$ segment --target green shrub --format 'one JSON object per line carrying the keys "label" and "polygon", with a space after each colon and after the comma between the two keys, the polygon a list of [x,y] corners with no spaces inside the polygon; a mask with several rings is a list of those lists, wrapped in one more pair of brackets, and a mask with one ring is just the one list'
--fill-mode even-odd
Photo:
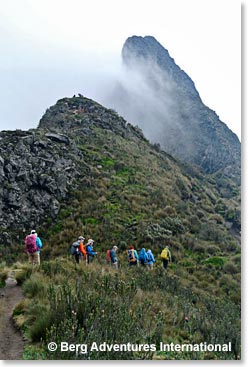
{"label": "green shrub", "polygon": [[161,225],[163,228],[173,233],[173,235],[184,233],[186,230],[180,218],[178,217],[171,217],[167,216],[166,218],[162,220]]}
{"label": "green shrub", "polygon": [[228,296],[231,292],[240,293],[236,291],[239,289],[239,285],[238,284],[233,278],[230,274],[224,274],[219,280],[220,288],[221,286]]}
{"label": "green shrub", "polygon": [[206,241],[213,241],[219,243],[223,241],[223,231],[217,227],[217,225],[213,223],[209,222],[210,223],[204,223],[202,224],[200,229],[199,236],[200,238]]}
{"label": "green shrub", "polygon": [[29,330],[29,336],[32,342],[40,342],[40,341],[45,339],[46,335],[47,332],[52,325],[53,319],[52,321],[51,313],[49,312],[44,312],[43,310],[43,313],[39,315],[39,316],[32,324]]}
{"label": "green shrub", "polygon": [[206,247],[206,252],[211,255],[212,255],[216,254],[220,252],[220,248],[218,246],[214,245],[210,245]]}
{"label": "green shrub", "polygon": [[27,309],[29,302],[30,301],[26,299],[22,299],[15,307],[13,311],[13,316],[18,316],[24,313]]}
{"label": "green shrub", "polygon": [[0,267],[0,288],[5,287],[5,281],[8,277],[8,269],[4,268],[1,269]]}
{"label": "green shrub", "polygon": [[239,272],[239,270],[237,266],[231,261],[230,261],[226,263],[225,264],[223,268],[224,271],[229,274],[235,274]]}
{"label": "green shrub", "polygon": [[15,273],[15,278],[17,282],[18,285],[22,285],[31,275],[33,270],[32,267],[32,265],[22,265],[22,268],[17,270]]}
{"label": "green shrub", "polygon": [[[91,290],[83,286],[88,279],[88,274],[82,271],[80,279],[76,283],[69,285],[64,285],[58,288],[52,287],[50,291],[49,299],[53,325],[48,331],[46,341],[52,340],[58,343],[65,340],[69,340],[73,343],[81,340],[86,342],[90,345],[95,341],[98,345],[104,341],[109,344],[118,343],[145,343],[151,340],[156,343],[160,340],[163,328],[163,320],[162,313],[155,315],[151,318],[151,303],[145,299],[138,305],[133,302],[137,289],[134,280],[123,282],[116,273],[115,277],[110,274],[100,277],[96,274]],[[56,359],[137,359],[137,357],[151,359],[152,353],[119,352],[109,351],[105,352],[95,351],[90,352],[86,355],[83,354],[76,356],[72,353],[62,353],[58,350],[49,357]]]}
{"label": "green shrub", "polygon": [[222,269],[225,263],[225,259],[221,257],[215,256],[211,257],[209,259],[205,260],[202,261],[202,264],[210,264],[217,268],[221,268]]}
{"label": "green shrub", "polygon": [[199,243],[196,243],[193,248],[194,251],[200,253],[205,253],[206,249],[205,246]]}
{"label": "green shrub", "polygon": [[46,295],[48,287],[47,283],[42,274],[37,273],[33,273],[32,276],[23,283],[23,289],[24,293],[27,297],[32,298],[36,296],[43,297]]}

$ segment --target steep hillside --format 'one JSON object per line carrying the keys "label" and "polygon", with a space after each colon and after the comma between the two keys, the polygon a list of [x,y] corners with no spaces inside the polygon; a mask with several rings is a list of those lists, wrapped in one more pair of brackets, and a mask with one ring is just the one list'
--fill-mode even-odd
{"label": "steep hillside", "polygon": [[[196,168],[181,162],[161,150],[158,145],[151,145],[144,137],[141,131],[129,124],[114,111],[105,108],[97,103],[82,96],[62,99],[46,111],[37,128],[28,131],[0,132],[0,199],[0,246],[1,260],[5,260],[9,265],[18,260],[15,265],[17,282],[22,285],[25,299],[18,304],[14,311],[15,322],[22,330],[28,342],[23,355],[25,359],[240,359],[240,196],[239,187],[232,178],[228,170],[205,176]],[[68,340],[74,343],[149,343],[170,342],[181,343],[185,342],[232,343],[232,353],[200,353],[128,352],[96,352],[78,354],[57,352],[49,353],[46,345],[52,341],[58,342]],[[95,248],[99,253],[91,265],[87,266],[83,262],[76,268],[69,252],[71,243],[81,234],[95,240]],[[153,271],[140,267],[133,269],[127,266],[126,249],[131,243],[139,250],[143,247],[152,248],[157,261]],[[40,268],[33,268],[27,262],[23,242],[25,234],[35,227],[43,241]],[[106,265],[105,256],[113,241],[118,245],[118,255],[121,266],[118,271]],[[159,253],[166,244],[171,245],[172,261],[167,272],[162,268]],[[4,282],[7,272],[4,261],[0,265],[0,284]]]}
{"label": "steep hillside", "polygon": [[140,126],[146,136],[155,143],[159,143],[163,149],[181,160],[198,165],[208,174],[230,166],[240,177],[240,143],[236,135],[219,119],[218,115],[203,103],[193,81],[175,62],[170,56],[168,51],[152,36],[140,37],[134,36],[127,39],[123,47],[122,54],[125,71],[124,76],[118,82],[108,101],[108,105],[112,106],[129,121]]}
{"label": "steep hillside", "polygon": [[[184,165],[167,154],[149,144],[139,129],[133,127],[115,113],[84,97],[64,98],[45,113],[40,122],[38,129],[29,131],[2,132],[0,144],[1,164],[1,247],[5,247],[5,253],[16,244],[16,238],[22,239],[25,232],[38,225],[47,229],[43,233],[48,242],[54,241],[52,229],[55,222],[59,238],[55,239],[61,244],[68,245],[78,232],[92,233],[101,244],[109,244],[111,240],[142,243],[146,241],[158,242],[162,245],[165,240],[181,233],[190,233],[191,236],[218,243],[223,249],[233,241],[230,230],[238,232],[240,228],[239,215],[239,190],[222,178],[223,189],[212,177],[205,177],[195,169]],[[52,251],[59,253],[62,249]]]}

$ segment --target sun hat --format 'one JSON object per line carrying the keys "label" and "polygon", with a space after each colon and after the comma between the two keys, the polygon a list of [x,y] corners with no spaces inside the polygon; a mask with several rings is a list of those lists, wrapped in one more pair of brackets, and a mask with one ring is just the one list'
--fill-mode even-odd
{"label": "sun hat", "polygon": [[92,243],[93,245],[94,241],[93,239],[89,239],[87,245]]}

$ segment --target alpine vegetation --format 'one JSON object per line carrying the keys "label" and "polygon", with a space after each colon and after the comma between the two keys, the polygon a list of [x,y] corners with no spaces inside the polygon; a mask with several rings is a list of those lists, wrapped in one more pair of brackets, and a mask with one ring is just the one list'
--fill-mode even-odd
{"label": "alpine vegetation", "polygon": [[[0,132],[0,285],[4,301],[0,313],[10,334],[13,329],[9,313],[10,301],[18,288],[18,302],[14,302],[12,318],[21,335],[21,359],[32,360],[225,360],[241,358],[241,257],[240,180],[239,141],[218,118],[216,114],[203,105],[191,79],[177,67],[162,46],[152,37],[139,38],[135,37],[127,40],[122,53],[129,73],[133,75],[132,82],[117,87],[114,103],[122,101],[126,114],[131,113],[129,123],[115,111],[81,95],[61,99],[44,113],[36,129]],[[6,330],[0,330],[2,359],[9,359],[5,344]],[[137,119],[144,130],[130,124]]]}

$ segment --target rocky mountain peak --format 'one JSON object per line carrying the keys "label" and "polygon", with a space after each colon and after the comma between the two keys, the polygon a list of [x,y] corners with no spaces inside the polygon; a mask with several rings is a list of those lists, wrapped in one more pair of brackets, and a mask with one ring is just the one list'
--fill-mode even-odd
{"label": "rocky mountain peak", "polygon": [[240,157],[241,149],[239,140],[235,134],[221,121],[216,113],[205,105],[202,101],[192,79],[178,66],[165,48],[153,36],[140,37],[134,36],[127,39],[123,47],[122,54],[125,70],[125,76],[117,81],[115,89],[111,96],[109,105],[113,106],[117,111],[129,121],[141,127],[146,137],[155,143],[159,143],[165,151],[185,162],[197,165],[208,173],[213,173],[221,169],[232,166],[236,168],[240,166]]}
{"label": "rocky mountain peak", "polygon": [[152,69],[157,65],[163,68],[164,72],[166,70],[167,75],[171,81],[175,82],[180,89],[184,89],[193,96],[200,99],[200,97],[191,78],[176,64],[174,60],[170,55],[167,49],[166,49],[152,36],[147,36],[143,37],[137,36],[133,36],[128,38],[124,44],[122,51],[122,57],[125,65],[130,68],[137,68],[137,64],[142,65],[148,65],[148,68]]}
{"label": "rocky mountain peak", "polygon": [[93,127],[97,127],[110,130],[115,133],[131,139],[137,137],[143,139],[145,139],[141,130],[137,127],[131,125],[115,111],[107,108],[94,101],[79,94],[78,96],[74,96],[71,98],[65,98],[58,100],[56,104],[50,107],[45,113],[39,122],[38,129],[44,129],[59,133],[71,134],[80,132],[87,136],[87,135],[91,134]]}

